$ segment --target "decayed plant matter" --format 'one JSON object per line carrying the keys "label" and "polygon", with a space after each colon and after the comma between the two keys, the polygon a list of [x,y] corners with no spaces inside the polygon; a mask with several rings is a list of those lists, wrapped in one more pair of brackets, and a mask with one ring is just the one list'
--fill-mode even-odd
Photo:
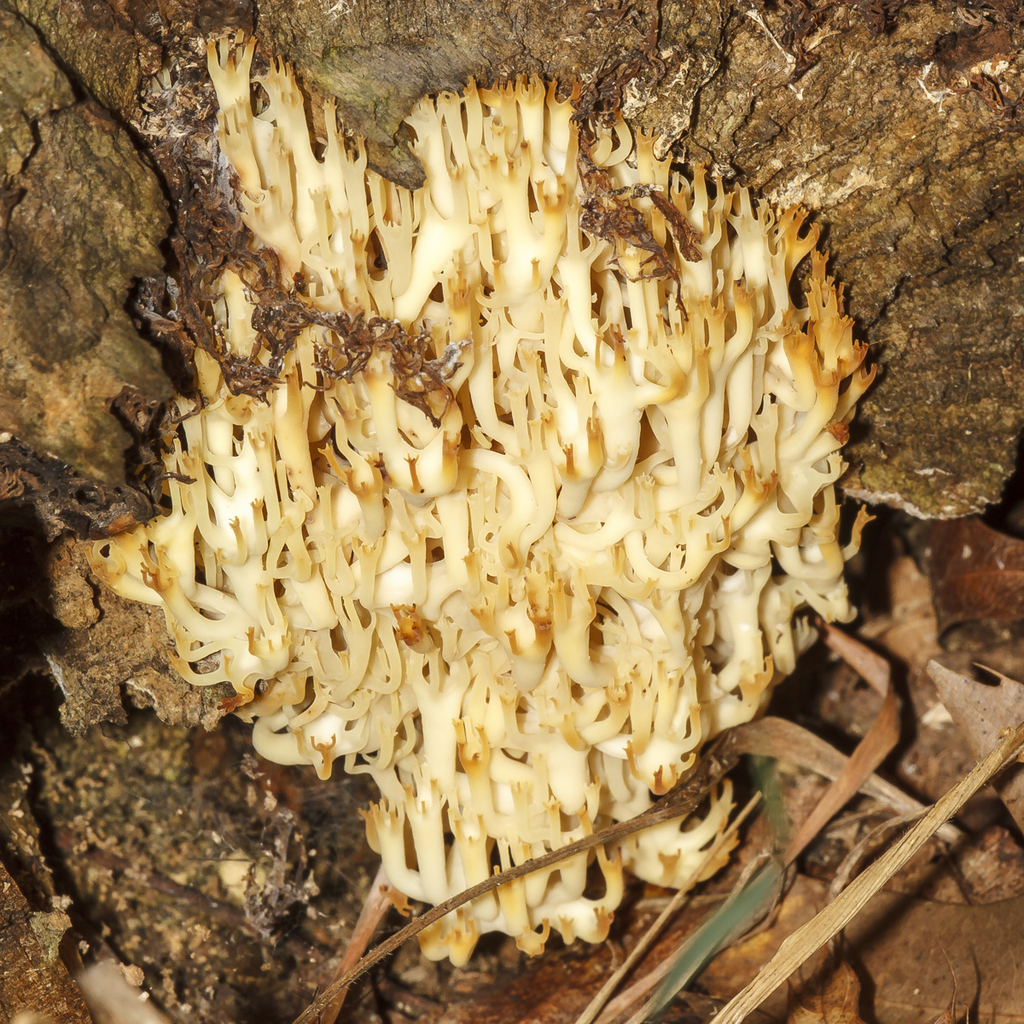
{"label": "decayed plant matter", "polygon": [[[422,100],[406,123],[427,183],[413,194],[368,169],[362,144],[341,134],[328,104],[326,138],[312,140],[300,89],[284,66],[250,81],[251,43],[212,50],[210,67],[221,105],[221,148],[237,174],[242,217],[260,245],[271,248],[309,318],[282,357],[260,345],[268,314],[236,268],[212,281],[209,315],[218,353],[196,350],[198,403],[180,398],[181,426],[167,459],[166,512],[146,526],[95,547],[94,567],[121,594],[164,607],[184,677],[199,685],[229,680],[266,758],[373,775],[382,795],[366,816],[368,833],[397,889],[435,904],[505,866],[574,841],[604,823],[637,815],[692,767],[706,739],[754,716],[812,634],[793,613],[808,606],[828,619],[849,619],[835,490],[847,424],[870,378],[816,244],[817,230],[693,169],[691,181],[654,157],[654,139],[633,135],[621,119],[579,128],[570,102],[537,81]],[[716,795],[703,818],[654,827],[597,856],[604,891],[589,896],[587,853],[508,884],[441,920],[422,937],[427,955],[465,961],[481,933],[501,930],[535,953],[550,930],[600,940],[622,895],[623,867],[659,885],[677,886],[727,820],[729,791]],[[231,360],[270,371],[276,385],[261,398],[229,388]],[[798,287],[793,271],[808,256],[811,265]]]}

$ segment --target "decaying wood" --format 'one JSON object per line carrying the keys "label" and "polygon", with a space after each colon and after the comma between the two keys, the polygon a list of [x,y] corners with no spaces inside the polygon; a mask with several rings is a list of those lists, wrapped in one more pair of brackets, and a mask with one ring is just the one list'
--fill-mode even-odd
{"label": "decaying wood", "polygon": [[61,960],[59,946],[71,919],[62,911],[33,912],[14,880],[0,862],[0,1024],[9,1024],[20,1014],[34,1013],[65,1024],[91,1024],[91,1019],[83,999]]}
{"label": "decaying wood", "polygon": [[[410,186],[422,176],[405,143],[400,121],[421,94],[460,87],[471,77],[492,82],[530,73],[585,84],[596,110],[618,105],[637,127],[662,134],[664,151],[704,163],[782,206],[797,203],[809,209],[826,232],[836,273],[846,287],[852,315],[887,371],[864,405],[849,450],[854,467],[849,490],[930,516],[959,516],[997,498],[1015,463],[1015,439],[1024,423],[1022,321],[1013,311],[1024,277],[1020,263],[1020,188],[1024,31],[1012,3],[840,4],[782,2],[756,9],[726,0],[670,5],[619,0],[610,5],[433,1],[412,5],[376,0],[265,0],[257,8],[264,53],[293,60],[311,91],[337,96],[346,125],[369,138],[372,164]],[[68,33],[59,0],[18,4],[27,31],[37,33],[113,112],[156,155],[158,130],[175,143],[157,165],[173,197],[203,92],[182,74],[181,100],[142,101],[122,94],[124,82],[138,82],[165,57],[202,72],[201,34],[253,25],[254,4],[224,5],[215,16],[200,3],[138,4],[105,21],[97,1]],[[6,185],[2,205],[8,282],[15,266],[44,279],[56,272],[64,245],[29,262],[18,227],[48,174],[39,151],[20,173],[43,176],[28,189],[16,174]],[[24,116],[54,132],[34,103]],[[159,243],[161,230],[151,216],[143,236]],[[31,439],[41,452],[58,446],[36,432]],[[130,153],[115,159],[127,171]]]}

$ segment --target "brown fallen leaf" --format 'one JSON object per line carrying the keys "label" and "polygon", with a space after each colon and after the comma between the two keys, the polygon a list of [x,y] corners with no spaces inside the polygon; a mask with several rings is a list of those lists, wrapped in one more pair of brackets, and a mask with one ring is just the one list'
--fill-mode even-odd
{"label": "brown fallen leaf", "polygon": [[859,1014],[860,984],[856,974],[848,963],[842,962],[825,979],[803,990],[797,989],[791,990],[786,1024],[864,1024]]}
{"label": "brown fallen leaf", "polygon": [[1020,1024],[1024,1019],[1024,942],[1021,937],[1021,924],[1024,919],[1024,897],[983,905],[940,903],[884,891],[877,894],[846,931],[847,951],[864,965],[874,984],[874,1018],[881,1024],[948,1024],[950,971],[958,982],[958,1000],[971,1008],[971,1019],[993,1024]]}
{"label": "brown fallen leaf", "polygon": [[1024,619],[1024,542],[993,530],[976,517],[937,522],[930,538],[933,595],[940,633],[959,623],[987,620],[1005,623]]}
{"label": "brown fallen leaf", "polygon": [[[572,1024],[584,1012],[598,991],[622,961],[623,952],[639,940],[651,918],[642,913],[626,923],[626,929],[613,940],[593,946],[577,944],[562,951],[524,962],[514,974],[501,977],[493,984],[466,996],[446,997],[445,1004],[419,1018],[419,1024]],[[699,924],[708,911],[707,904],[697,901],[684,907],[636,968],[638,977],[664,963]],[[599,1024],[621,1023],[637,1002],[637,998],[621,994],[607,1005],[597,1020]]]}
{"label": "brown fallen leaf", "polygon": [[[932,660],[927,667],[941,699],[974,756],[978,758],[994,746],[1001,732],[1024,719],[1024,685],[997,673],[999,684],[994,686],[981,683],[953,671]],[[997,792],[1019,827],[1024,828],[1024,767],[1017,765],[1007,770],[993,783]]]}

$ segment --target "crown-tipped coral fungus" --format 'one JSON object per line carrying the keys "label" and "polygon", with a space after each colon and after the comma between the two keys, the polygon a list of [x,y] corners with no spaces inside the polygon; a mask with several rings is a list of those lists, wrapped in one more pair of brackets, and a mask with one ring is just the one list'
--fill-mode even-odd
{"label": "crown-tipped coral fungus", "polygon": [[[230,681],[253,720],[255,747],[270,760],[371,774],[382,794],[365,817],[393,885],[409,896],[435,904],[492,874],[644,810],[692,767],[706,739],[755,715],[811,636],[793,613],[808,606],[829,620],[849,618],[835,489],[847,424],[870,377],[811,229],[795,209],[782,214],[693,170],[691,180],[654,157],[654,139],[632,134],[621,119],[580,131],[570,102],[537,81],[422,100],[406,122],[427,183],[410,193],[368,169],[362,144],[339,133],[329,104],[325,139],[312,141],[301,93],[288,69],[276,66],[251,87],[252,43],[211,50],[210,68],[220,102],[220,146],[237,174],[242,217],[257,241],[276,252],[284,282],[302,281],[308,319],[278,366],[270,366],[255,329],[272,315],[234,269],[221,272],[208,310],[220,357],[196,350],[199,402],[180,399],[181,427],[167,460],[166,511],[153,522],[95,547],[94,566],[118,593],[164,607],[184,677],[197,684]],[[623,868],[662,886],[680,885],[729,814],[728,791],[717,794],[704,818],[657,826],[596,854],[604,892],[584,894],[592,855],[582,854],[506,885],[453,913],[422,935],[427,955],[465,961],[480,934],[500,930],[536,953],[553,927],[566,938],[602,939],[622,894]],[[225,369],[231,358],[270,368],[277,384],[261,398],[232,393]]]}

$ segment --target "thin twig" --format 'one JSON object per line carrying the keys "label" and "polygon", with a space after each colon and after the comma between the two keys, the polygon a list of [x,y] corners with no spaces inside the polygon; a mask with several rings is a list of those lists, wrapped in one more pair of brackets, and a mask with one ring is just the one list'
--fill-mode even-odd
{"label": "thin twig", "polygon": [[613,824],[576,842],[506,870],[470,888],[425,912],[362,958],[356,966],[334,981],[292,1024],[312,1024],[337,997],[339,993],[378,962],[404,944],[407,940],[460,906],[508,882],[603,844],[617,841],[629,835],[657,824],[687,816],[692,813],[706,794],[738,762],[739,754],[727,733],[720,738],[700,760],[694,774],[647,811],[629,820]]}

